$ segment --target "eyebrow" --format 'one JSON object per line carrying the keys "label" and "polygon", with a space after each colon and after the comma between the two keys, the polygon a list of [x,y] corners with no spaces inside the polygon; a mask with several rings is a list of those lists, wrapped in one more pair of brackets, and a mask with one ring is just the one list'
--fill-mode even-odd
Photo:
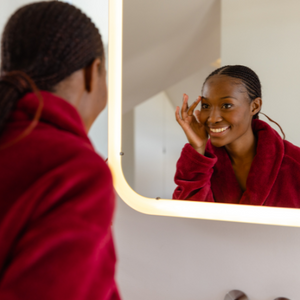
{"label": "eyebrow", "polygon": [[223,99],[230,98],[237,100],[235,97],[229,96],[225,96],[219,99]]}
{"label": "eyebrow", "polygon": [[[225,96],[220,98],[221,100],[225,99],[230,98],[237,100],[235,97],[229,96]],[[202,96],[201,98],[205,100],[210,100],[207,98]]]}

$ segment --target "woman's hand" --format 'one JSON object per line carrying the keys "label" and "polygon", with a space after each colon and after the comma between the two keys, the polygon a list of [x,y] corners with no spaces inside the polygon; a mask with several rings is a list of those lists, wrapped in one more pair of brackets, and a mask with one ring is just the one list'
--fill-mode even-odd
{"label": "woman's hand", "polygon": [[188,108],[188,97],[185,93],[183,96],[183,102],[181,110],[181,117],[179,113],[180,107],[177,105],[175,115],[177,121],[182,128],[186,135],[189,142],[194,149],[201,154],[204,155],[206,144],[208,139],[208,135],[203,124],[200,123],[200,114],[201,114],[200,110],[195,110],[196,106],[200,103],[201,97],[199,96],[195,102]]}

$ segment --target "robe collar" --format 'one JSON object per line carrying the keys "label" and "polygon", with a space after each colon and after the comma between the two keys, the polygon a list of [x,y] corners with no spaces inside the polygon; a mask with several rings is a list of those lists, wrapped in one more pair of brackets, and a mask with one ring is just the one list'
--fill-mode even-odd
{"label": "robe collar", "polygon": [[[52,125],[60,130],[67,131],[79,137],[91,146],[91,143],[88,137],[82,120],[76,108],[63,99],[50,93],[51,92],[41,91],[41,96],[42,94],[44,104],[41,116],[39,122],[42,123],[46,123]],[[31,121],[38,107],[39,101],[34,93],[28,93],[18,101],[17,106],[10,118],[9,122],[26,122]]]}
{"label": "robe collar", "polygon": [[224,147],[216,148],[209,141],[206,148],[206,153],[212,153],[218,158],[211,181],[214,197],[218,202],[254,205],[264,205],[265,202],[274,184],[280,169],[284,155],[284,144],[282,139],[276,131],[263,121],[259,120],[253,120],[252,127],[254,133],[257,138],[257,145],[256,154],[253,160],[248,176],[246,184],[246,191],[243,193],[234,174],[230,159]]}

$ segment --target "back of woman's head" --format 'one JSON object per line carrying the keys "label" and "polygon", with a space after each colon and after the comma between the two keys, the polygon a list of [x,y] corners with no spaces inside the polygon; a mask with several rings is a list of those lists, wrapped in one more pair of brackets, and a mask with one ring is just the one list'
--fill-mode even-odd
{"label": "back of woman's head", "polygon": [[27,74],[35,83],[40,90],[53,91],[54,86],[77,70],[87,67],[97,58],[104,60],[104,51],[101,36],[98,30],[89,18],[77,8],[69,4],[58,1],[47,1],[33,3],[20,8],[11,17],[6,25],[2,36],[1,55],[0,102],[0,131],[3,130],[6,121],[17,102],[24,94],[31,90],[30,85],[23,84],[24,80],[16,80],[16,77],[9,81],[6,77],[13,71],[21,71]]}
{"label": "back of woman's head", "polygon": [[[261,84],[259,78],[255,72],[249,68],[245,66],[239,65],[227,65],[213,71],[206,79],[204,83],[204,85],[207,81],[207,80],[216,75],[223,75],[228,76],[234,78],[240,79],[243,85],[245,86],[250,102],[257,98],[262,98],[261,88]],[[257,114],[252,118],[254,119],[258,119],[258,114]]]}

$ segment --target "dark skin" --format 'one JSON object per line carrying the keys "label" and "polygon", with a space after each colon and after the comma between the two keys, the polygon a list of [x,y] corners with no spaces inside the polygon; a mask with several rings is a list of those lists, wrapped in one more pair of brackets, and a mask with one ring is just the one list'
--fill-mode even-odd
{"label": "dark skin", "polygon": [[[196,101],[189,107],[188,104],[188,96],[184,93],[183,100],[183,104],[181,108],[181,117],[179,113],[180,108],[176,107],[176,120],[184,131],[191,146],[203,156],[209,135],[213,145],[217,147],[225,147],[231,161],[236,178],[242,190],[245,191],[247,179],[256,151],[256,139],[253,133],[251,125],[253,116],[260,111],[262,103],[261,98],[257,98],[252,101],[250,101],[247,91],[241,80],[222,75],[215,75],[206,82],[203,88],[202,97],[198,97]],[[201,111],[195,109],[201,101]]]}
{"label": "dark skin", "polygon": [[74,72],[71,75],[60,82],[54,87],[54,94],[62,98],[74,106],[80,114],[86,129],[88,131],[99,114],[105,107],[107,102],[106,71],[104,61],[103,62],[97,57],[88,67]]}

